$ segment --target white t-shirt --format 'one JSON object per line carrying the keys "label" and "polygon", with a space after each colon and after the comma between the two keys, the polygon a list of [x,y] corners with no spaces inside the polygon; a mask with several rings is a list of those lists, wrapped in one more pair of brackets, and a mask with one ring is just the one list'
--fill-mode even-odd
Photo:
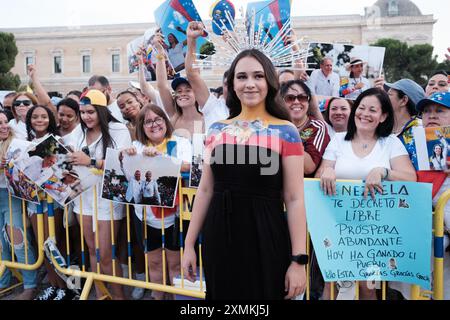
{"label": "white t-shirt", "polygon": [[110,112],[111,112],[115,119],[122,123],[124,123],[126,122],[125,119],[124,119],[116,100],[112,104],[108,105],[108,108]]}
{"label": "white t-shirt", "polygon": [[334,137],[327,147],[323,156],[323,159],[332,161],[336,161],[335,167],[336,179],[351,179],[358,180],[365,179],[370,171],[374,168],[381,167],[391,169],[390,160],[403,155],[409,155],[401,142],[395,135],[391,135],[385,138],[378,139],[371,153],[366,156],[361,158],[354,154],[351,141],[346,141],[345,138],[346,133],[336,133]]}
{"label": "white t-shirt", "polygon": [[327,76],[324,75],[321,69],[319,69],[312,72],[307,84],[311,91],[313,95],[318,95],[335,97],[339,97],[340,79],[337,73],[333,72]]}
{"label": "white t-shirt", "polygon": [[230,114],[229,108],[228,108],[224,99],[222,98],[217,98],[214,94],[210,94],[210,95],[204,106],[199,109],[202,113],[204,118],[205,126],[205,132],[207,132],[212,124],[216,122],[224,120],[229,118]]}
{"label": "white t-shirt", "polygon": [[356,100],[360,94],[371,87],[370,83],[368,79],[364,77],[359,77],[361,78],[349,78],[349,88],[354,88],[358,83],[362,83],[364,84],[363,88],[355,90],[355,91],[345,96],[346,99]]}
{"label": "white t-shirt", "polygon": [[[189,140],[183,137],[175,136],[175,135],[170,139],[176,141],[176,158],[182,160],[182,161],[192,163],[192,146]],[[152,228],[161,229],[161,219],[155,217],[152,213],[151,207],[147,205],[146,214],[147,214],[146,219],[147,225],[151,226]],[[172,215],[164,218],[165,229],[171,226],[175,224],[176,215]],[[142,154],[143,151],[146,146],[138,141],[134,141],[132,146],[136,147],[138,154]],[[142,210],[143,206],[135,206],[135,212],[137,217],[142,221],[143,219],[143,215]]]}
{"label": "white t-shirt", "polygon": [[[109,122],[109,132],[114,142],[114,149],[118,150],[130,147],[132,146],[132,140],[127,128],[123,123]],[[93,191],[92,188],[82,193],[82,208],[80,206],[80,201],[79,197],[74,200],[74,212],[79,214],[81,209],[83,214],[84,215],[93,215],[94,209],[94,202]],[[96,183],[97,191],[98,213],[98,220],[110,220],[110,201],[101,199],[102,180],[102,176],[98,174]],[[72,146],[75,151],[81,151],[83,147],[87,146],[86,135],[76,136],[72,133],[64,137],[67,146]],[[90,155],[91,158],[104,159],[103,150],[102,136],[100,134],[99,138],[88,146]],[[122,205],[114,204],[114,219],[119,220],[124,217]]]}
{"label": "white t-shirt", "polygon": [[17,139],[26,140],[27,140],[27,133],[26,126],[25,122],[20,121],[18,122],[14,119],[13,119],[9,121],[9,125],[12,130],[13,130],[14,134]]}
{"label": "white t-shirt", "polygon": [[170,48],[168,49],[168,53],[169,59],[174,68],[175,68],[184,63],[185,61],[184,53],[183,52],[183,48],[184,46],[182,42],[180,42],[174,47],[176,48]]}

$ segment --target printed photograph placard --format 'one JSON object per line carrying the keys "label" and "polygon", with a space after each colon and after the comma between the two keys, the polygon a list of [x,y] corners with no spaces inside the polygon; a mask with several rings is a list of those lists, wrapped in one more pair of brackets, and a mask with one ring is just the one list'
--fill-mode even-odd
{"label": "printed photograph placard", "polygon": [[[380,47],[345,44],[319,43],[310,43],[309,50],[313,55],[308,58],[307,63],[311,67],[317,69],[312,71],[308,84],[314,95],[337,96],[355,100],[360,93],[369,88],[373,87],[374,81],[382,75],[385,52],[385,48]],[[320,70],[320,62],[325,58],[331,59],[332,65],[332,72],[336,75],[328,79],[329,86],[334,88],[328,93],[318,82],[320,77],[315,77],[313,73],[319,74]],[[355,64],[362,64],[363,69],[360,75],[352,75],[351,66]]]}
{"label": "printed photograph placard", "polygon": [[202,134],[193,134],[193,154],[190,172],[189,181],[189,188],[198,188],[200,183],[203,167],[205,143],[206,135]]}
{"label": "printed photograph placard", "polygon": [[62,145],[53,135],[51,135],[37,145],[30,145],[25,154],[16,164],[18,168],[29,180],[34,181],[36,185],[52,197],[54,201],[64,206],[71,202],[83,192],[92,187],[99,179],[92,170],[86,167],[72,165],[68,159],[69,150]]}
{"label": "printed photograph placard", "polygon": [[108,148],[105,163],[105,167],[102,186],[102,198],[115,202],[125,204],[147,205],[156,207],[171,208],[175,207],[175,202],[179,179],[181,166],[181,161],[174,158],[165,156],[151,157],[140,155],[130,156],[124,152]]}
{"label": "printed photograph placard", "polygon": [[[161,29],[165,39],[165,44],[164,44],[170,63],[175,71],[177,73],[185,69],[184,63],[187,50],[187,41],[186,32],[189,22],[194,21],[202,21],[202,20],[192,0],[168,0],[161,4],[154,13],[156,23]],[[213,43],[207,39],[208,34],[205,31],[205,36],[197,38],[197,53],[206,56],[199,56],[203,58],[208,55],[212,55],[215,51]]]}
{"label": "printed photograph placard", "polygon": [[12,196],[35,204],[39,204],[38,191],[39,190],[36,184],[25,176],[18,168],[16,163],[20,163],[22,157],[26,157],[26,151],[31,144],[30,142],[18,139],[14,139],[10,145],[6,154],[6,159],[7,165],[5,169],[5,175],[8,189]]}
{"label": "printed photograph placard", "polygon": [[[291,0],[266,0],[264,1],[260,1],[248,3],[246,11],[246,22],[248,23],[247,28],[249,31],[253,27],[249,25],[254,12],[255,14],[255,25],[254,30],[258,33],[260,21],[262,24],[261,40],[267,36],[266,41],[268,43],[277,36],[278,32],[282,29],[284,24],[290,19],[291,13]],[[277,45],[278,46],[283,46],[288,45],[281,38]]]}
{"label": "printed photograph placard", "polygon": [[[157,81],[156,72],[156,58],[154,57],[157,53],[157,52],[152,45],[152,42],[155,35],[161,29],[157,28],[153,28],[146,30],[143,36],[136,38],[127,44],[127,52],[129,72],[131,74],[139,71],[139,60],[136,54],[143,47],[145,51],[144,62],[145,68],[144,70],[146,81]],[[175,71],[169,62],[167,60],[166,65],[168,80],[172,80],[175,75]]]}
{"label": "printed photograph placard", "polygon": [[448,169],[447,161],[450,161],[450,126],[444,127],[429,127],[431,128],[417,127],[413,127],[413,135],[415,142],[419,170],[426,171],[443,171]]}

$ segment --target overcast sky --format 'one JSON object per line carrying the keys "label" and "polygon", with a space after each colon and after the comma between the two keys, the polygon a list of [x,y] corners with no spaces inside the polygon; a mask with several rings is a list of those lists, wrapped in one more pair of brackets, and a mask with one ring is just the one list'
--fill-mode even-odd
{"label": "overcast sky", "polygon": [[[66,26],[112,24],[154,22],[153,12],[165,0],[134,0],[130,1],[116,0],[0,0],[1,15],[0,28],[11,28],[53,26]],[[364,7],[373,5],[377,0],[292,0],[292,16],[352,14],[364,15]],[[440,61],[444,56],[444,52],[450,45],[450,20],[448,16],[450,9],[450,0],[413,0],[423,14],[433,14],[438,21],[434,26],[433,39],[433,45]],[[210,6],[216,1],[212,0],[193,0],[203,20],[209,20]],[[247,2],[253,2],[257,0],[231,0],[236,7],[246,6]]]}

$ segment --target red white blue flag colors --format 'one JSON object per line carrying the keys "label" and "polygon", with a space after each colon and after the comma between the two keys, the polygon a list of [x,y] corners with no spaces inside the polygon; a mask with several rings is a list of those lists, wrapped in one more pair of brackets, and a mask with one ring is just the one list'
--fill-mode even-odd
{"label": "red white blue flag colors", "polygon": [[291,12],[291,0],[264,0],[266,1],[261,1],[249,3],[246,12],[248,18],[254,10],[255,14],[255,24],[258,25],[262,20],[263,28],[265,33],[269,33],[271,38],[275,37],[277,33],[281,30],[284,24],[290,20]]}
{"label": "red white blue flag colors", "polygon": [[[156,23],[161,29],[167,43],[168,41],[169,35],[175,37],[178,43],[185,45],[186,42],[186,32],[189,22],[194,21],[202,21],[202,20],[192,0],[168,0],[158,7],[154,14]],[[208,43],[207,39],[202,37],[197,40],[197,51],[200,52],[207,50],[201,46],[203,46]],[[187,49],[184,45],[183,53],[185,54]],[[170,51],[169,53],[169,59],[170,57]]]}
{"label": "red white blue flag colors", "polygon": [[223,28],[225,27],[229,30],[233,30],[231,25],[232,21],[228,18],[231,17],[234,21],[235,17],[235,8],[231,1],[225,0],[217,0],[211,7],[211,11],[210,15],[212,19],[212,28],[214,33],[219,36],[223,35]]}

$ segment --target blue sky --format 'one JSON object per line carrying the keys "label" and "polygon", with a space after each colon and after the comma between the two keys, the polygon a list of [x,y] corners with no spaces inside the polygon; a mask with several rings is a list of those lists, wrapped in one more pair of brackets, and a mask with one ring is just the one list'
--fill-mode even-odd
{"label": "blue sky", "polygon": [[[135,0],[131,1],[115,0],[42,0],[38,1],[32,0],[0,0],[0,5],[3,14],[0,20],[0,28],[11,28],[53,26],[66,26],[112,24],[125,23],[141,23],[154,21],[153,12],[164,0]],[[293,0],[292,15],[299,16],[349,14],[364,14],[364,8],[373,5],[377,0]],[[450,0],[412,0],[424,14],[434,14],[434,18],[439,20],[434,26],[433,44],[440,61],[444,56],[444,52],[450,45],[448,34],[450,30],[450,19],[447,18],[450,11]],[[210,6],[216,1],[213,0],[193,0],[201,15],[205,20],[209,19]],[[232,0],[236,7],[245,7],[249,0]]]}

